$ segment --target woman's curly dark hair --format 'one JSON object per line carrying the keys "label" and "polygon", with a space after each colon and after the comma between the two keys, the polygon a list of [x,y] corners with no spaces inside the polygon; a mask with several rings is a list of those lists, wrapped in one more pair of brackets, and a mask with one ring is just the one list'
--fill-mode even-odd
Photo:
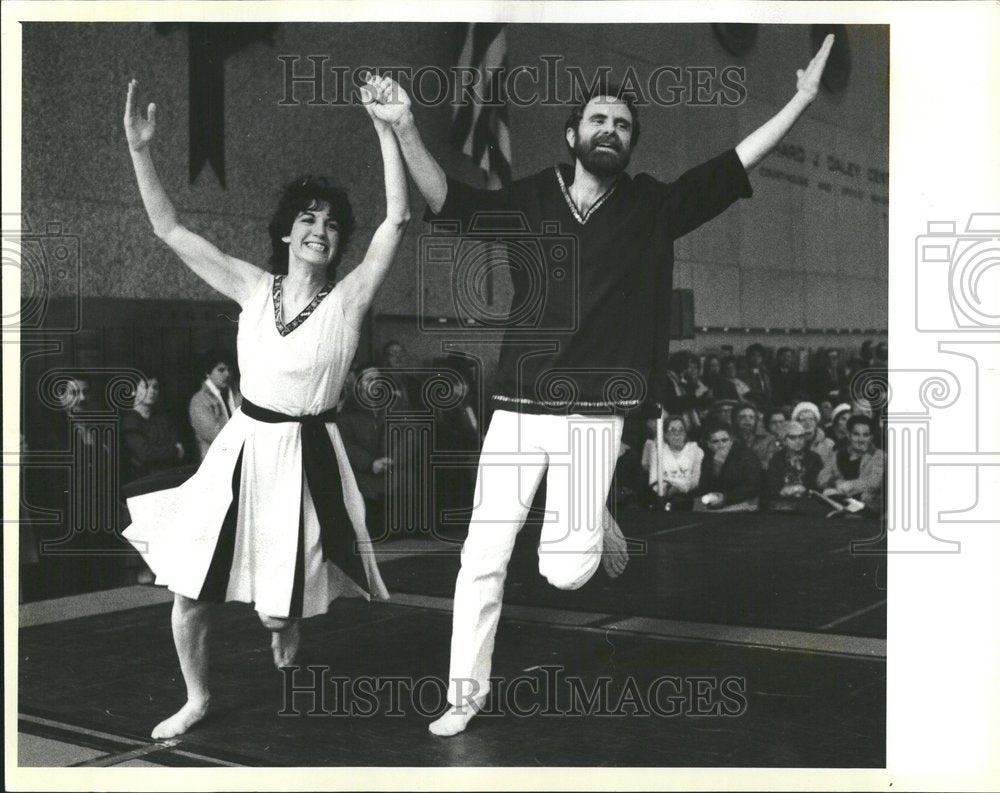
{"label": "woman's curly dark hair", "polygon": [[288,244],[282,238],[288,235],[298,214],[324,205],[329,205],[331,216],[339,225],[339,240],[336,253],[329,266],[327,276],[332,280],[355,226],[354,214],[346,192],[340,188],[329,184],[325,177],[304,176],[292,181],[285,187],[278,205],[268,226],[272,244],[270,265],[274,273],[285,274],[288,268]]}

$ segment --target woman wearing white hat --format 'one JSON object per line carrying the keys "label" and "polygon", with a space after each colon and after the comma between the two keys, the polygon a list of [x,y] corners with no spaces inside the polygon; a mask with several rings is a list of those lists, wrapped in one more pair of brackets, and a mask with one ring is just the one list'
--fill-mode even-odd
{"label": "woman wearing white hat", "polygon": [[811,402],[799,402],[792,411],[791,420],[799,422],[803,426],[806,436],[806,447],[818,455],[826,466],[834,453],[834,442],[828,438],[819,426],[821,413],[819,407]]}
{"label": "woman wearing white hat", "polygon": [[850,404],[845,402],[837,405],[833,409],[830,423],[823,428],[824,433],[834,444],[835,451],[838,451],[846,447],[848,443],[847,422],[852,413],[852,408]]}

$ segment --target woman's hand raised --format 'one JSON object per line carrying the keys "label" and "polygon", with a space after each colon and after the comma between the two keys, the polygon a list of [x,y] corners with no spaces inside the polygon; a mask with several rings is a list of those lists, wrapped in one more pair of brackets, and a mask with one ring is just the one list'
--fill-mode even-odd
{"label": "woman's hand raised", "polygon": [[156,126],[156,106],[153,102],[148,105],[147,117],[143,118],[136,106],[135,96],[138,83],[134,78],[129,83],[127,95],[124,122],[126,136],[129,147],[132,151],[139,151],[145,148],[154,137]]}

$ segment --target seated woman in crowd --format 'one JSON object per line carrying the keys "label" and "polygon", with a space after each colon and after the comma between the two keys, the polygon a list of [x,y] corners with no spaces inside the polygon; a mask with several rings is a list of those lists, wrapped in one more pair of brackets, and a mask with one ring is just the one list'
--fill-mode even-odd
{"label": "seated woman in crowd", "polygon": [[848,445],[848,440],[847,423],[852,414],[852,409],[850,404],[846,403],[842,403],[833,408],[831,420],[823,429],[825,435],[833,442],[835,451],[840,451]]}
{"label": "seated woman in crowd", "polygon": [[748,511],[756,508],[761,487],[761,467],[757,456],[743,445],[734,442],[733,431],[728,425],[721,424],[708,427],[705,434],[708,453],[702,465],[699,486],[697,492],[701,497],[694,508],[727,511]]}
{"label": "seated woman in crowd", "polygon": [[758,456],[761,461],[762,467],[767,468],[774,455],[784,447],[784,440],[787,430],[788,419],[784,410],[771,410],[767,415],[765,424],[770,437],[767,443],[762,445],[758,448]]}
{"label": "seated woman in crowd", "polygon": [[[693,494],[698,486],[704,452],[696,443],[688,440],[688,434],[684,418],[678,415],[671,415],[664,420],[663,443],[654,438],[646,441],[643,450],[641,464],[648,475],[650,501],[668,509],[691,510],[693,502]],[[656,419],[646,423],[655,433]]]}
{"label": "seated woman in crowd", "polygon": [[[133,409],[122,418],[122,484],[134,482],[148,476],[180,466],[184,459],[184,450],[178,439],[177,433],[166,415],[158,408],[160,390],[158,376],[149,373],[136,382]],[[155,577],[139,555],[129,557],[125,564],[125,572],[129,579],[142,584],[151,584]],[[143,487],[148,481],[137,484]]]}
{"label": "seated woman in crowd", "polygon": [[765,476],[765,501],[770,508],[781,511],[794,511],[809,491],[818,489],[818,479],[824,463],[816,453],[806,448],[806,433],[804,428],[797,420],[786,423],[783,448],[772,457]]}
{"label": "seated woman in crowd", "polygon": [[826,437],[824,432],[819,426],[821,414],[820,409],[812,402],[799,402],[792,411],[791,420],[797,421],[804,427],[806,435],[806,448],[816,452],[823,461],[824,465],[828,463],[834,452],[834,446],[833,441]]}
{"label": "seated woman in crowd", "polygon": [[177,432],[163,411],[158,409],[160,390],[159,378],[155,375],[148,373],[136,383],[133,409],[122,418],[123,462],[122,482],[129,482],[181,464],[184,458],[184,448],[179,442]]}
{"label": "seated woman in crowd", "polygon": [[820,473],[818,482],[825,494],[846,496],[858,500],[874,511],[880,511],[882,505],[885,463],[884,452],[873,444],[874,429],[872,420],[865,416],[852,416],[847,423],[849,442],[847,447],[833,454]]}

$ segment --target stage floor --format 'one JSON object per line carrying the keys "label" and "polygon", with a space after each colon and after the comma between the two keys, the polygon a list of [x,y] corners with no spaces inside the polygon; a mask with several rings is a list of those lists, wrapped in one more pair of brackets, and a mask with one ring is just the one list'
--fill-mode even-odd
{"label": "stage floor", "polygon": [[626,509],[618,519],[628,537],[645,543],[621,578],[611,582],[601,570],[581,591],[563,593],[547,585],[537,572],[537,526],[525,526],[512,559],[492,672],[505,682],[492,699],[492,710],[475,718],[466,733],[451,739],[434,738],[425,727],[442,705],[443,678],[447,675],[451,597],[458,562],[457,545],[430,538],[413,538],[379,547],[383,575],[394,597],[390,603],[338,600],[327,615],[305,622],[300,670],[293,677],[272,668],[267,634],[247,605],[217,607],[212,650],[213,713],[175,743],[147,739],[151,727],[182,704],[183,692],[170,632],[169,605],[158,590],[139,588],[109,593],[101,613],[72,616],[71,605],[31,604],[22,607],[19,654],[21,765],[476,766],[767,766],[883,767],[885,760],[885,555],[857,553],[879,532],[876,522],[750,514],[661,514]]}

